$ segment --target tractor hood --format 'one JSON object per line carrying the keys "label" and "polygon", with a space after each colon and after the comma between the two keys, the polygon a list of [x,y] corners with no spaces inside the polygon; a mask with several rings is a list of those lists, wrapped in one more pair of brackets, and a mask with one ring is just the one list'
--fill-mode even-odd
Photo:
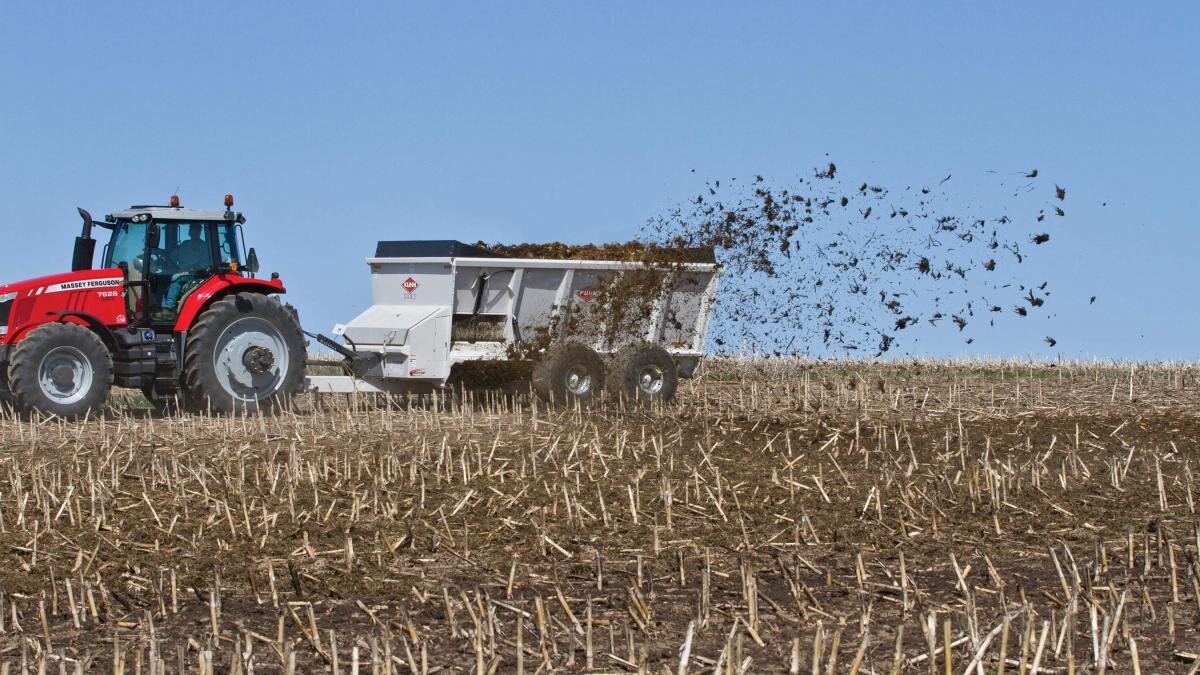
{"label": "tractor hood", "polygon": [[[120,290],[124,283],[122,270],[110,269],[78,271],[35,278],[0,285],[0,347],[4,347],[23,329],[53,320],[54,314],[65,311],[81,312],[109,325],[124,325],[126,321],[125,301]],[[0,348],[0,361],[4,361],[6,354]]]}
{"label": "tractor hood", "polygon": [[17,298],[58,292],[118,286],[124,281],[121,269],[113,269],[89,270],[56,274],[3,284],[0,284],[0,300],[12,293]]}

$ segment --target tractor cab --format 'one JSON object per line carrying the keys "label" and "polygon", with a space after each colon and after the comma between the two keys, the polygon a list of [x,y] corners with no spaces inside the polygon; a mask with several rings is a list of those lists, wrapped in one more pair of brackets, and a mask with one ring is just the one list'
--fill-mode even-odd
{"label": "tractor cab", "polygon": [[242,215],[231,210],[233,199],[227,195],[225,201],[227,208],[225,212],[181,208],[177,197],[173,195],[168,206],[136,206],[107,216],[104,222],[96,224],[113,232],[102,253],[101,269],[121,269],[126,280],[126,304],[130,323],[161,328],[175,325],[184,302],[198,288],[215,275],[253,276],[257,269],[256,253],[246,250],[241,225],[246,221]]}

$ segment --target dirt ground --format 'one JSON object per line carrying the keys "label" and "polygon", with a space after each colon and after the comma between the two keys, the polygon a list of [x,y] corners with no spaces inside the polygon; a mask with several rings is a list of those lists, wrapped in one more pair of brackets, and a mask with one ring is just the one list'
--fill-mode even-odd
{"label": "dirt ground", "polygon": [[0,418],[0,663],[11,670],[78,672],[536,672],[999,672],[1132,672],[1188,672],[1200,655],[1200,577],[1193,461],[1200,436],[1200,371],[1186,366],[1146,366],[910,363],[894,364],[711,363],[666,409],[563,410],[484,392],[411,404],[339,399],[306,400],[295,413],[265,418],[152,417],[123,407],[88,423]]}

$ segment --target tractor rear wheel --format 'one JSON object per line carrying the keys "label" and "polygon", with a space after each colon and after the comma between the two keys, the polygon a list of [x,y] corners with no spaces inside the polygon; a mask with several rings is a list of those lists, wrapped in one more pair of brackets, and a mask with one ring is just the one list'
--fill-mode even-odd
{"label": "tractor rear wheel", "polygon": [[3,372],[0,372],[0,411],[10,408],[14,405],[13,398],[9,387],[7,369]]}
{"label": "tractor rear wheel", "polygon": [[105,403],[113,380],[113,363],[109,349],[93,331],[81,325],[66,323],[49,323],[34,329],[14,347],[9,367],[9,386],[15,407],[22,412],[37,411],[66,418],[78,418],[101,409]]}
{"label": "tractor rear wheel", "polygon": [[671,354],[657,344],[644,342],[625,346],[619,350],[611,361],[606,385],[612,395],[623,397],[627,401],[643,405],[649,405],[659,401],[670,402],[675,398],[679,379],[678,368]]}
{"label": "tractor rear wheel", "polygon": [[305,355],[303,334],[295,315],[275,298],[257,293],[242,293],[221,298],[205,310],[194,324],[188,336],[184,361],[184,386],[189,408],[224,413],[249,413],[283,407],[302,386]]}
{"label": "tractor rear wheel", "polygon": [[597,399],[604,384],[604,364],[600,356],[592,349],[579,343],[565,342],[551,346],[535,367],[532,380],[533,391],[542,399],[549,402],[572,404],[576,402],[589,403]]}

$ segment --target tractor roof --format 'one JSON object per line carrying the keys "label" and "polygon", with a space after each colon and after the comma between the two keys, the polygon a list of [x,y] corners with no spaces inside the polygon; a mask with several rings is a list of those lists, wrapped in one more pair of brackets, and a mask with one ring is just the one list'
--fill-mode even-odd
{"label": "tractor roof", "polygon": [[147,214],[155,220],[208,221],[238,221],[241,213],[216,210],[210,210],[151,205],[134,205],[127,209],[113,213],[107,216],[107,220],[126,220],[138,215]]}

